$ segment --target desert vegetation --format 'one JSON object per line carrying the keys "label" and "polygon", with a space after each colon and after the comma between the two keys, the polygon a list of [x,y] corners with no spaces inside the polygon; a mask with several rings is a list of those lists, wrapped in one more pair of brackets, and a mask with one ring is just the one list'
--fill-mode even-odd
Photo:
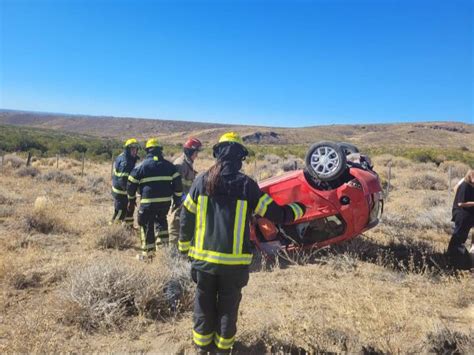
{"label": "desert vegetation", "polygon": [[[382,224],[352,241],[330,248],[282,256],[274,260],[259,259],[254,262],[249,285],[244,289],[234,353],[248,353],[375,352],[403,352],[468,353],[473,351],[474,283],[470,272],[455,272],[448,267],[444,254],[451,231],[448,168],[452,173],[451,189],[469,166],[465,160],[450,156],[440,161],[422,160],[407,156],[382,153],[372,159],[383,182],[388,180],[388,167],[392,166],[390,188]],[[162,249],[152,263],[140,263],[135,258],[139,241],[135,231],[116,225],[108,226],[114,206],[110,194],[110,161],[86,160],[85,175],[81,177],[81,163],[71,158],[62,158],[56,168],[56,159],[39,154],[30,167],[25,166],[24,155],[7,155],[0,171],[0,271],[1,293],[0,352],[152,352],[191,353],[191,315],[194,287],[189,277],[189,263],[172,250]],[[250,147],[255,154],[244,165],[245,171],[257,179],[263,179],[303,165],[302,155],[295,152],[256,146]],[[202,171],[214,162],[207,150],[196,163],[197,170]],[[175,156],[178,151],[168,150],[168,156]]]}
{"label": "desert vegetation", "polygon": [[[63,157],[67,157],[80,160],[84,154],[88,159],[99,161],[109,160],[114,156],[120,154],[122,150],[123,142],[119,140],[111,138],[100,138],[90,135],[59,132],[51,129],[45,129],[25,127],[20,127],[9,125],[0,124],[0,153],[4,152],[9,153],[27,153],[29,152],[38,157],[51,157],[59,155]],[[171,152],[175,152],[179,150],[179,145],[171,144],[166,144],[167,151]],[[55,164],[55,160],[49,160],[48,163],[52,165]],[[16,165],[20,163],[10,161],[11,164]]]}

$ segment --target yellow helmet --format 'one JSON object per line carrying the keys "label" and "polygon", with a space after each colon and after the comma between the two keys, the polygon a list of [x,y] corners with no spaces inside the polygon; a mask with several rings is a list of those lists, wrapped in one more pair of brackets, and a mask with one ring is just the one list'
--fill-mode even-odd
{"label": "yellow helmet", "polygon": [[139,143],[138,142],[135,138],[130,138],[132,139],[129,139],[125,142],[124,147],[129,147],[134,146],[139,147]]}
{"label": "yellow helmet", "polygon": [[248,150],[244,146],[242,138],[237,133],[233,132],[227,132],[220,137],[218,142],[213,147],[213,157],[218,158],[220,148],[227,145],[237,145],[241,148],[238,153],[236,157],[244,160],[248,154]]}
{"label": "yellow helmet", "polygon": [[150,138],[146,143],[145,149],[159,147],[161,148],[162,146],[158,141],[156,138]]}
{"label": "yellow helmet", "polygon": [[243,141],[241,137],[237,133],[233,132],[227,132],[220,137],[218,143],[231,142],[241,144],[243,147]]}

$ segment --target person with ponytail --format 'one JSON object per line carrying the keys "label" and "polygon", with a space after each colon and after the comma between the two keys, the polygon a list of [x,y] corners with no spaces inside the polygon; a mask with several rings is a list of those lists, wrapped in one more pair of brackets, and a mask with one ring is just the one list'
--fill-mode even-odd
{"label": "person with ponytail", "polygon": [[248,153],[240,136],[232,131],[221,136],[218,142],[212,149],[216,162],[209,170],[195,179],[184,201],[180,219],[180,232],[178,246],[180,252],[188,255],[192,262],[191,271],[192,278],[197,285],[194,304],[193,327],[193,341],[199,353],[217,350],[217,353],[229,353],[235,341],[237,316],[241,297],[241,290],[247,284],[249,277],[249,265],[252,259],[249,225],[249,220],[253,214],[267,218],[275,223],[290,223],[303,216],[306,210],[304,205],[297,202],[282,206],[275,203],[271,197],[262,191],[254,180],[239,171]]}

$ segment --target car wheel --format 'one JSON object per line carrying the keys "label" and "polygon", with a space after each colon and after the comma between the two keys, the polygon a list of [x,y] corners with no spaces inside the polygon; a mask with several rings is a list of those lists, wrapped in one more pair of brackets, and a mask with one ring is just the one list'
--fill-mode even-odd
{"label": "car wheel", "polygon": [[331,142],[319,142],[311,146],[306,155],[305,162],[307,171],[313,176],[322,181],[331,181],[339,177],[346,169],[346,156],[343,151],[343,150],[338,144]]}
{"label": "car wheel", "polygon": [[349,143],[343,142],[338,143],[338,144],[342,149],[346,156],[350,154],[358,153],[360,152],[358,148],[354,145]]}

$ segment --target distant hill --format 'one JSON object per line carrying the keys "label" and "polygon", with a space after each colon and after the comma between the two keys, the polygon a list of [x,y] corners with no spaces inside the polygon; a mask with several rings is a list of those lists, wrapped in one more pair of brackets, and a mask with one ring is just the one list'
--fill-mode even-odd
{"label": "distant hill", "polygon": [[104,138],[114,138],[122,140],[128,137],[135,137],[141,140],[154,136],[167,143],[177,143],[181,142],[191,135],[196,136],[206,143],[215,142],[216,138],[224,132],[232,130],[241,134],[247,142],[254,144],[310,144],[315,141],[326,140],[348,141],[357,145],[368,147],[388,146],[399,147],[446,147],[474,151],[474,125],[455,122],[427,122],[419,123],[332,125],[291,128],[233,125],[152,119],[115,117],[58,114],[18,111],[12,110],[0,110],[0,124],[51,129],[59,131],[91,135]]}

